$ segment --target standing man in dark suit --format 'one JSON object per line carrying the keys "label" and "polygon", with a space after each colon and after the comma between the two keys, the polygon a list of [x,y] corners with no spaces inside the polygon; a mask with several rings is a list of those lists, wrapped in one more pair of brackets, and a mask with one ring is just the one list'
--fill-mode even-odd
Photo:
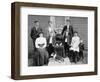
{"label": "standing man in dark suit", "polygon": [[70,46],[73,35],[73,26],[69,23],[71,22],[70,19],[66,19],[66,21],[65,26],[64,26],[62,31],[63,39],[64,46],[65,50],[65,53],[68,57],[67,53],[68,55],[69,50],[69,46]]}
{"label": "standing man in dark suit", "polygon": [[33,46],[35,50],[35,42],[36,38],[40,37],[39,36],[39,33],[42,32],[42,28],[40,28],[40,26],[39,21],[34,21],[34,27],[32,27],[30,37],[31,35],[31,37],[33,41]]}
{"label": "standing man in dark suit", "polygon": [[39,37],[39,33],[42,32],[42,28],[40,28],[40,26],[39,21],[34,21],[34,26],[32,27],[30,35],[32,39],[33,43],[33,54],[34,52],[33,57],[33,66],[39,66],[40,65],[40,61],[39,63],[40,60],[39,54],[40,56],[40,54],[37,50],[35,44],[35,40]]}
{"label": "standing man in dark suit", "polygon": [[47,39],[47,50],[49,54],[49,58],[52,56],[50,55],[54,53],[54,47],[55,41],[55,37],[53,32],[52,31]]}

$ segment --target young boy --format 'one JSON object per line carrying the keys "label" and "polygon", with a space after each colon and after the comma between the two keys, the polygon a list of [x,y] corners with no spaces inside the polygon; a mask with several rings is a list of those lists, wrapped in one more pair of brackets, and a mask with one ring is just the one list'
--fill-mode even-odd
{"label": "young boy", "polygon": [[80,59],[84,60],[82,59],[84,59],[83,53],[84,47],[83,40],[80,40],[79,49],[79,55]]}
{"label": "young boy", "polygon": [[79,47],[80,39],[78,35],[78,32],[74,32],[74,36],[72,38],[70,51],[70,55],[71,59],[70,57],[71,61],[71,62],[75,62],[76,63],[77,62],[77,58],[79,55]]}

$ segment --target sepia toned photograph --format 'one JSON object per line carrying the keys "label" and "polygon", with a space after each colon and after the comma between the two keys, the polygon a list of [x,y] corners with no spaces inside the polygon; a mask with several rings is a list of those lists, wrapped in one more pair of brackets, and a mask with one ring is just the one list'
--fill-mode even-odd
{"label": "sepia toned photograph", "polygon": [[32,15],[28,15],[28,66],[51,66],[70,65],[85,64],[89,63],[87,62],[88,60],[88,18],[86,17],[81,17],[63,16],[54,16]]}

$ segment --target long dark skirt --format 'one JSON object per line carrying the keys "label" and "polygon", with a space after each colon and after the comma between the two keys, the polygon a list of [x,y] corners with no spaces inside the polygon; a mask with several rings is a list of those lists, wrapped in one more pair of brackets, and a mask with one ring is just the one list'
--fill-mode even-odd
{"label": "long dark skirt", "polygon": [[38,61],[38,66],[48,65],[49,60],[48,51],[47,53],[46,49],[37,49],[37,53],[38,57],[37,61],[38,59],[37,63]]}
{"label": "long dark skirt", "polygon": [[55,50],[56,54],[64,58],[65,56],[65,51],[63,46],[58,46],[60,47],[55,47]]}

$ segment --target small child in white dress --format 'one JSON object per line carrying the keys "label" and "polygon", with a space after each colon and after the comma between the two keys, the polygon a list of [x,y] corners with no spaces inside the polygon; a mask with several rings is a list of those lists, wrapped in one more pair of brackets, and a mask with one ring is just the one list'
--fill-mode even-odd
{"label": "small child in white dress", "polygon": [[79,49],[80,39],[77,32],[75,32],[73,38],[72,36],[71,46],[70,50],[76,51],[79,52]]}
{"label": "small child in white dress", "polygon": [[76,63],[77,62],[77,58],[79,53],[79,49],[80,39],[78,35],[78,32],[74,32],[74,36],[72,38],[70,51],[71,53],[70,52],[71,58],[71,62],[75,62]]}

